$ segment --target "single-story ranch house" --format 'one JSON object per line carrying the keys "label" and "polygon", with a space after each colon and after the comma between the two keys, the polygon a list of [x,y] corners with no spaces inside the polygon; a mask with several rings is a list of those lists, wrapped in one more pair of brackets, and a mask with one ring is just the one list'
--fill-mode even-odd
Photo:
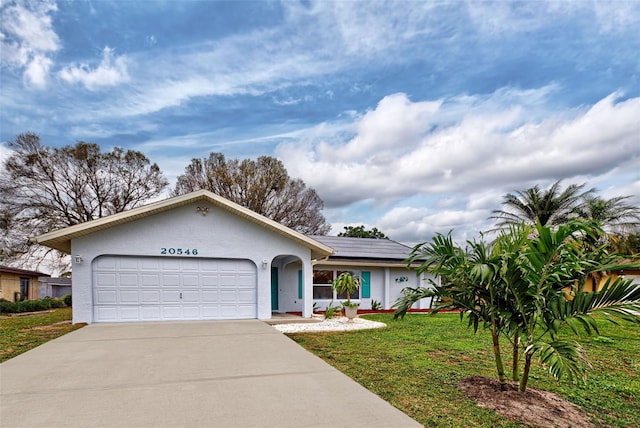
{"label": "single-story ranch house", "polygon": [[0,299],[4,299],[13,302],[24,300],[30,300],[38,298],[39,278],[48,277],[47,275],[37,271],[19,269],[6,266],[0,266]]}
{"label": "single-story ranch house", "polygon": [[[405,286],[421,286],[421,279],[404,262],[411,249],[391,240],[306,236],[206,190],[200,190],[38,236],[33,241],[72,255],[73,323],[138,321],[271,318],[272,312],[300,312],[305,317],[311,317],[314,305],[321,310],[333,301],[335,306],[340,302],[329,284],[340,272],[349,271],[362,277],[362,286],[355,298],[363,309],[369,309],[373,300],[380,302],[384,308],[390,308]],[[430,302],[422,301],[418,306],[426,308]]]}

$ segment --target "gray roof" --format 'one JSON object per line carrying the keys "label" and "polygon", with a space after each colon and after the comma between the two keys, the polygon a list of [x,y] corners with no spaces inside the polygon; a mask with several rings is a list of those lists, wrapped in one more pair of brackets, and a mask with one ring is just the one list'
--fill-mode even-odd
{"label": "gray roof", "polygon": [[0,272],[15,274],[19,275],[34,276],[50,276],[50,275],[36,271],[22,269],[9,267],[7,266],[0,265]]}
{"label": "gray roof", "polygon": [[311,238],[320,242],[334,249],[335,253],[328,259],[341,259],[339,258],[351,259],[397,260],[402,261],[409,258],[412,248],[403,244],[387,239],[357,238],[348,237],[328,236],[312,235]]}

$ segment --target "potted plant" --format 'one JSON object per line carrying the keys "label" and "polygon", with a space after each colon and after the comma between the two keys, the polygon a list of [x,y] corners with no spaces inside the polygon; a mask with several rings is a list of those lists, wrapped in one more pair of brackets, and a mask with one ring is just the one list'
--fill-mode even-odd
{"label": "potted plant", "polygon": [[347,301],[342,303],[346,317],[351,320],[357,316],[357,310],[360,303],[351,302],[350,298],[351,294],[358,290],[360,286],[360,282],[359,278],[355,277],[349,272],[343,272],[332,283],[333,288],[340,294],[346,294]]}

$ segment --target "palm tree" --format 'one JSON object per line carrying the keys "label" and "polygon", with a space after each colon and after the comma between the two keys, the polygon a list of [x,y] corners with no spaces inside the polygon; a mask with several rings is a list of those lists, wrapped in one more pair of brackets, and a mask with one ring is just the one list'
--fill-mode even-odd
{"label": "palm tree", "polygon": [[518,191],[505,195],[502,210],[494,210],[492,218],[497,219],[499,228],[524,222],[534,226],[537,218],[542,225],[556,225],[565,223],[571,219],[579,217],[585,199],[595,191],[595,189],[582,191],[586,184],[571,184],[564,191],[560,191],[561,181],[556,181],[548,190],[542,190],[538,185],[523,191]]}
{"label": "palm tree", "polygon": [[469,241],[467,251],[455,245],[450,233],[445,236],[438,233],[431,242],[421,244],[413,248],[412,255],[408,262],[411,266],[417,259],[422,262],[418,269],[418,274],[428,271],[440,276],[440,283],[432,283],[432,287],[405,288],[403,295],[394,305],[397,309],[394,315],[395,319],[404,317],[411,306],[421,298],[430,297],[438,297],[433,313],[446,309],[461,310],[461,318],[466,315],[470,326],[477,332],[480,325],[486,328],[490,328],[496,368],[502,391],[507,389],[507,380],[501,354],[499,336],[508,323],[497,308],[504,307],[507,303],[499,301],[504,294],[497,290],[500,284],[498,273],[500,264],[492,250],[492,245],[488,245],[481,241]]}
{"label": "palm tree", "polygon": [[625,202],[631,196],[622,196],[609,199],[605,199],[598,196],[588,195],[585,199],[584,203],[581,208],[581,217],[599,222],[605,228],[612,229],[612,231],[617,231],[627,233],[640,226],[640,207],[628,204]]}
{"label": "palm tree", "polygon": [[[453,244],[450,236],[437,235],[432,242],[416,245],[408,262],[423,261],[417,273],[427,271],[440,276],[440,283],[432,282],[430,287],[406,288],[403,296],[395,304],[396,309],[395,318],[403,317],[412,304],[421,298],[431,296],[439,299],[434,312],[444,308],[461,310],[461,319],[466,316],[476,332],[479,325],[491,329],[496,366],[502,389],[507,389],[499,342],[500,335],[509,338],[513,346],[513,379],[519,379],[520,392],[525,392],[529,378],[529,372],[534,356],[538,356],[540,361],[554,377],[584,378],[588,364],[585,351],[575,342],[560,338],[560,327],[567,324],[576,334],[579,324],[589,333],[597,328],[594,316],[603,315],[605,319],[616,317],[640,323],[640,286],[619,277],[611,281],[599,292],[589,293],[581,291],[587,278],[595,272],[640,266],[638,261],[625,263],[620,255],[607,253],[602,247],[598,248],[584,244],[584,236],[590,236],[596,243],[604,231],[592,222],[573,222],[556,226],[544,226],[538,220],[535,228],[522,224],[501,231],[497,239],[490,244],[468,241],[467,251]],[[518,363],[520,348],[523,352],[524,366],[520,375]],[[572,299],[566,297],[565,288],[572,289]]]}

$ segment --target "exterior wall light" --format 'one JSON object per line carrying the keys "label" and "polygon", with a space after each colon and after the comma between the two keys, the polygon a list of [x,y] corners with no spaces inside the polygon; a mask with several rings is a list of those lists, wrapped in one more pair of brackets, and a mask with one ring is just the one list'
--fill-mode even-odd
{"label": "exterior wall light", "polygon": [[268,266],[268,261],[267,259],[263,259],[262,261],[262,265],[263,269],[266,269]]}
{"label": "exterior wall light", "polygon": [[75,255],[74,260],[75,258],[75,263],[80,264],[78,263],[82,263],[83,259],[80,255]]}
{"label": "exterior wall light", "polygon": [[206,216],[209,211],[209,208],[207,207],[202,207],[198,206],[196,209],[196,211],[200,213],[204,216]]}

